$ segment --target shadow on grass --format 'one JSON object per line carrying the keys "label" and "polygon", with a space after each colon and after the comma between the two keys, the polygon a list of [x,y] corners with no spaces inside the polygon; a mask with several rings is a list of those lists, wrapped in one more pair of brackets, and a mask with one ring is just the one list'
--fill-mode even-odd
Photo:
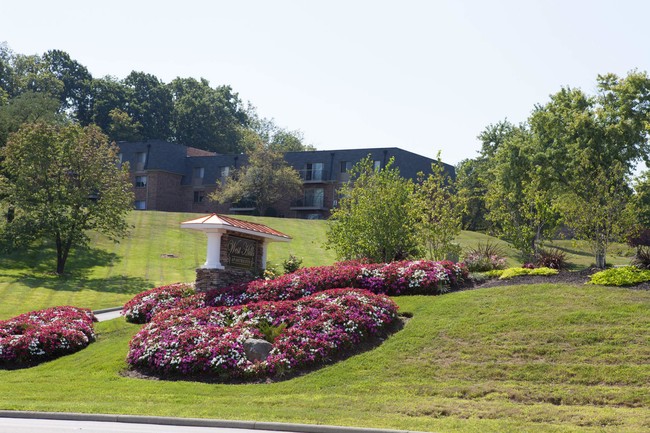
{"label": "shadow on grass", "polygon": [[122,294],[136,294],[153,287],[152,283],[141,277],[115,276],[95,279],[85,278],[72,275],[57,276],[55,275],[38,275],[26,273],[16,277],[16,281],[28,287],[33,288],[44,287],[56,291],[65,291],[78,292],[84,290],[89,290],[98,292]]}
{"label": "shadow on grass", "polygon": [[96,248],[86,248],[73,250],[67,260],[64,274],[60,276],[55,274],[56,264],[56,251],[52,246],[43,245],[38,248],[12,253],[0,257],[0,268],[4,271],[1,275],[32,288],[42,287],[58,291],[69,291],[76,292],[84,290],[89,290],[108,293],[135,294],[152,287],[153,283],[144,278],[120,275],[110,276],[103,278],[90,278],[93,267],[109,267],[118,261],[119,255]]}

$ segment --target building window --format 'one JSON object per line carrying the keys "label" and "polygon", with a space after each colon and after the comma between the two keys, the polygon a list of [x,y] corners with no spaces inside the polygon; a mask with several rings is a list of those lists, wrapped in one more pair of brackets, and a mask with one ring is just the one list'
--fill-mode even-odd
{"label": "building window", "polygon": [[322,208],[324,201],[324,188],[312,188],[304,190],[304,207],[311,207]]}
{"label": "building window", "polygon": [[202,203],[204,199],[205,195],[205,192],[203,191],[194,191],[194,203]]}
{"label": "building window", "polygon": [[143,171],[145,166],[146,160],[146,153],[144,152],[137,152],[136,155],[136,171]]}
{"label": "building window", "polygon": [[228,166],[221,166],[220,169],[220,177],[221,183],[223,186],[226,182],[226,181],[230,174],[230,167]]}
{"label": "building window", "polygon": [[205,172],[204,167],[195,167],[193,170],[193,177],[192,177],[194,186],[195,185],[199,185],[203,184],[204,172]]}
{"label": "building window", "polygon": [[324,163],[307,163],[305,170],[304,180],[309,181],[323,181],[323,175]]}
{"label": "building window", "polygon": [[135,187],[138,188],[142,188],[147,186],[147,176],[136,176],[135,179]]}
{"label": "building window", "polygon": [[351,170],[352,166],[352,165],[351,161],[341,161],[340,166],[340,173],[346,173]]}
{"label": "building window", "polygon": [[375,160],[373,165],[375,170],[378,171],[381,169],[381,161],[377,160]]}
{"label": "building window", "polygon": [[118,158],[118,162],[117,166],[121,168],[123,163],[123,155],[122,153],[118,153],[117,158]]}
{"label": "building window", "polygon": [[135,208],[135,209],[140,210],[146,210],[146,201],[144,200],[137,200],[134,202]]}

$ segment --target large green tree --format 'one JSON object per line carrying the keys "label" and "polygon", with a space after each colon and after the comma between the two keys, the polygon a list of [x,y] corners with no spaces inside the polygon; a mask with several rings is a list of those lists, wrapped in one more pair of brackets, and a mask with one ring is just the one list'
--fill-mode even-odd
{"label": "large green tree", "polygon": [[174,108],[171,91],[163,82],[153,75],[142,72],[133,71],[122,81],[129,90],[129,103],[125,110],[131,117],[133,122],[142,125],[139,132],[145,139],[161,139],[165,140],[171,138],[172,134],[171,128],[172,116]]}
{"label": "large green tree", "polygon": [[220,203],[231,203],[246,200],[251,202],[254,206],[258,215],[266,215],[270,208],[281,199],[292,199],[298,197],[302,190],[302,181],[298,172],[285,161],[282,153],[261,145],[248,152],[248,161],[246,165],[232,172],[226,180],[225,184],[220,186],[209,198]]}
{"label": "large green tree", "polygon": [[487,185],[486,202],[489,220],[493,222],[495,230],[502,236],[510,241],[521,253],[525,260],[533,260],[544,238],[548,237],[557,224],[558,216],[553,205],[554,192],[552,184],[545,174],[544,167],[535,164],[533,157],[536,147],[535,138],[525,126],[515,128],[494,153],[489,164],[490,181]]}
{"label": "large green tree", "polygon": [[393,167],[393,159],[383,169],[374,169],[372,158],[366,157],[350,170],[350,179],[339,191],[341,197],[329,220],[326,246],[336,251],[338,257],[342,259],[368,259],[374,262],[388,262],[419,255],[420,249],[412,205],[413,183],[401,177],[398,169]]}
{"label": "large green tree", "polygon": [[16,209],[15,219],[4,227],[5,239],[11,240],[14,246],[26,245],[39,238],[52,240],[56,246],[57,258],[56,273],[63,274],[71,248],[86,246],[89,240],[87,230],[96,230],[113,239],[117,239],[126,235],[128,228],[126,215],[132,207],[133,201],[127,165],[118,166],[117,148],[109,143],[107,137],[95,126],[83,127],[76,125],[61,126],[43,123],[24,124],[17,133],[12,134],[3,152],[2,170],[5,175],[0,178],[0,185],[6,203]]}
{"label": "large green tree", "polygon": [[238,96],[230,86],[211,87],[208,81],[204,79],[198,80],[191,78],[176,78],[169,85],[174,103],[173,124],[173,134],[176,141],[220,153],[239,153],[243,150],[241,146],[241,129],[248,126],[248,117]]}
{"label": "large green tree", "polygon": [[[578,236],[592,242],[597,264],[603,267],[608,243],[626,230],[629,220],[624,210],[630,195],[628,178],[640,160],[648,161],[650,157],[650,78],[644,73],[633,71],[623,78],[610,74],[598,77],[596,95],[588,95],[579,89],[565,88],[553,95],[547,104],[537,107],[529,121],[538,146],[533,156],[535,165],[544,168],[546,177],[557,184],[559,209]],[[620,210],[615,213],[610,206]]]}

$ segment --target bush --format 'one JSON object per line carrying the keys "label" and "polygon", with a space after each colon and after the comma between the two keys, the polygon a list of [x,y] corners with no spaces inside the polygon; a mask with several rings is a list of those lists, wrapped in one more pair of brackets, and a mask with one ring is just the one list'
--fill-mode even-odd
{"label": "bush", "polygon": [[501,274],[499,278],[503,280],[508,279],[519,276],[530,275],[534,275],[547,276],[554,275],[558,274],[559,270],[546,267],[542,267],[533,269],[518,267],[512,267],[504,270]]}
{"label": "bush", "polygon": [[640,269],[650,269],[650,246],[644,246],[638,245],[635,255],[631,262],[633,266],[634,266]]}
{"label": "bush", "polygon": [[[133,367],[158,374],[206,374],[224,380],[276,376],[328,362],[343,351],[351,350],[370,337],[381,334],[397,319],[397,305],[386,296],[373,294],[367,291],[346,288],[326,291],[295,301],[264,302],[234,307],[208,307],[190,311],[176,309],[162,312],[136,334],[131,342],[127,362]],[[272,336],[266,335],[273,343],[273,348],[265,360],[253,362],[247,358],[243,343],[250,338],[264,338],[261,328],[273,329]]]}
{"label": "bush", "polygon": [[96,319],[90,310],[68,306],[62,306],[26,313],[5,321],[0,321],[0,366],[13,368],[30,366],[48,360],[79,351],[95,340],[93,324]]}
{"label": "bush", "polygon": [[283,268],[285,273],[292,273],[298,270],[300,267],[302,263],[302,259],[298,258],[292,254],[290,254],[289,258],[283,261]]}
{"label": "bush", "polygon": [[567,268],[567,258],[566,253],[558,248],[551,248],[547,249],[540,249],[537,254],[536,258],[537,266],[541,267],[545,267],[559,270]]}
{"label": "bush", "polygon": [[613,268],[598,272],[592,275],[589,282],[590,284],[610,286],[628,286],[650,281],[650,270],[642,270],[632,266]]}
{"label": "bush", "polygon": [[476,248],[470,249],[465,253],[463,262],[467,267],[470,272],[483,272],[498,269],[505,269],[506,265],[505,255],[502,248],[498,245],[488,241],[484,244],[479,243]]}

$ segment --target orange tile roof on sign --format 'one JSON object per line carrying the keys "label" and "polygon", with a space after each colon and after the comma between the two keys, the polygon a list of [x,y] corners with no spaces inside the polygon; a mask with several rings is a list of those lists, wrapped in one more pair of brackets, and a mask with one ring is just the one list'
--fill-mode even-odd
{"label": "orange tile roof on sign", "polygon": [[244,230],[270,235],[276,236],[288,239],[291,239],[291,237],[283,233],[273,229],[265,225],[241,220],[214,213],[209,215],[192,220],[183,222],[182,224],[217,224],[226,226],[230,226]]}

